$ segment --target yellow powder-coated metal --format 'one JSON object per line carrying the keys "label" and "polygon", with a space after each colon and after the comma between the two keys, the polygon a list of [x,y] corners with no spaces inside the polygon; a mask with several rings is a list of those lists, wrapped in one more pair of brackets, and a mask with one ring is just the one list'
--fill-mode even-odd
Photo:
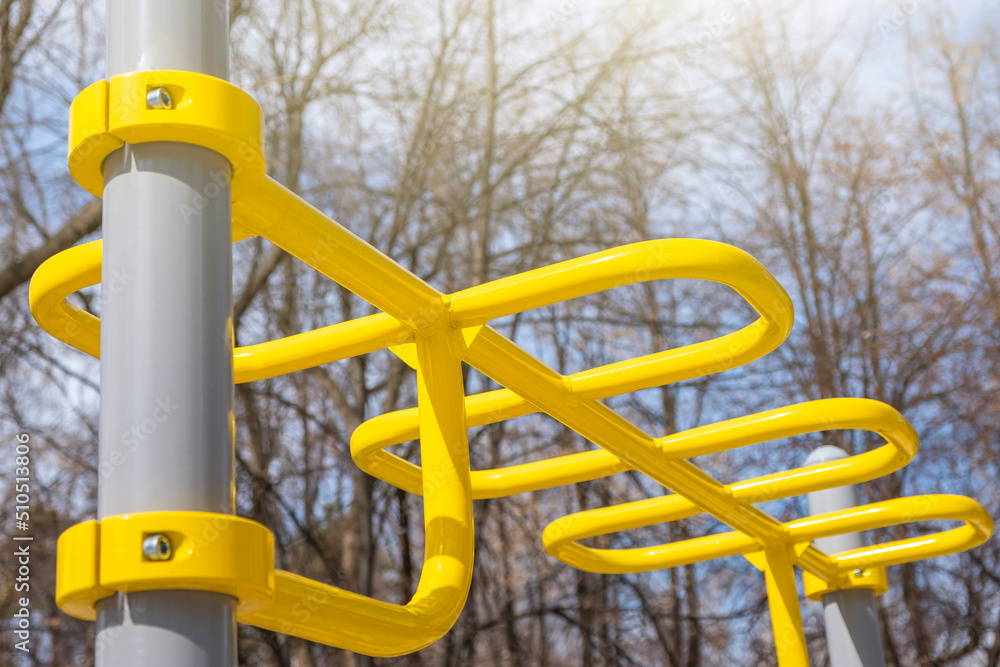
{"label": "yellow powder-coated metal", "polygon": [[62,533],[57,543],[57,565],[56,600],[59,607],[67,614],[85,620],[96,620],[95,606],[98,600],[111,596],[115,592],[100,585],[100,525],[98,521],[92,520],[74,525]]}
{"label": "yellow powder-coated metal", "polygon": [[354,650],[380,655],[396,655],[416,650],[448,632],[463,608],[471,582],[473,555],[473,524],[465,418],[461,405],[462,391],[461,354],[463,345],[457,332],[446,330],[418,339],[418,401],[421,411],[421,456],[429,474],[424,476],[425,559],[417,590],[408,605],[392,605],[279,571],[274,604],[244,620],[260,627],[338,646],[358,646]]}
{"label": "yellow powder-coated metal", "polygon": [[98,197],[103,195],[103,175],[102,168],[104,159],[113,152],[124,145],[124,141],[109,131],[109,107],[110,85],[107,81],[101,80],[84,89],[74,100],[71,107],[68,132],[69,142],[68,163],[69,171],[80,185]]}
{"label": "yellow powder-coated metal", "polygon": [[[940,495],[903,498],[784,523],[755,507],[757,503],[872,479],[906,466],[917,450],[916,432],[894,408],[871,400],[845,398],[803,403],[660,437],[649,436],[605,406],[599,399],[719,372],[748,363],[772,351],[787,337],[793,321],[790,297],[760,263],[742,251],[720,243],[690,239],[648,240],[443,295],[264,174],[263,120],[256,102],[233,85],[203,75],[163,71],[123,75],[84,89],[71,108],[70,170],[84,188],[101,195],[103,158],[126,142],[179,141],[204,146],[225,155],[233,165],[233,240],[259,234],[378,308],[378,314],[235,350],[235,382],[249,382],[388,348],[417,370],[418,406],[369,419],[353,433],[351,448],[356,463],[370,474],[424,498],[425,561],[417,591],[408,605],[388,604],[273,568],[271,536],[262,526],[223,515],[183,513],[143,514],[86,522],[66,531],[59,542],[58,604],[74,616],[93,618],[93,603],[119,589],[194,588],[224,592],[239,599],[239,621],[372,655],[399,655],[427,646],[449,630],[464,605],[471,580],[473,553],[472,499],[497,497],[593,479],[629,469],[639,470],[672,491],[671,495],[573,514],[549,524],[542,539],[550,554],[582,570],[611,573],[639,572],[741,554],[764,571],[780,665],[809,665],[793,568],[801,567],[809,597],[847,588],[886,589],[885,566],[972,548],[989,537],[993,524],[980,505],[967,498]],[[678,278],[712,281],[732,288],[758,313],[758,319],[742,329],[714,339],[565,376],[555,372],[488,325],[493,319],[628,284]],[[881,435],[885,444],[848,458],[722,485],[686,459],[790,436],[838,429],[864,429]],[[66,301],[72,293],[100,281],[100,241],[61,252],[43,264],[32,279],[29,298],[36,321],[53,336],[95,357],[100,353],[100,320]],[[536,412],[545,412],[599,447],[593,450],[490,470],[470,470],[466,429]],[[733,528],[729,532],[644,548],[615,550],[587,548],[578,541],[612,532],[687,518],[704,511]],[[928,519],[957,519],[964,525],[941,533],[828,555],[810,543],[820,537]],[[208,520],[241,527],[210,543],[203,553],[161,563],[142,560],[139,542],[151,532],[170,534],[184,549]],[[495,380],[503,389],[465,397],[460,369],[463,361]],[[385,448],[419,438],[421,467],[402,459]],[[146,109],[145,94],[154,87],[166,87],[175,103],[171,109]],[[236,546],[252,563],[231,563]]]}
{"label": "yellow powder-coated metal", "polygon": [[[117,591],[132,592],[146,590],[180,589],[213,591],[230,595],[238,600],[237,613],[241,616],[265,607],[273,598],[274,584],[273,536],[267,528],[253,521],[228,515],[202,512],[150,512],[109,517],[76,525],[60,535],[58,546],[56,600],[62,609],[73,616],[87,620],[96,620],[95,602]],[[141,548],[143,539],[151,535],[164,535],[173,547],[169,560],[156,561],[145,558]]]}
{"label": "yellow powder-coated metal", "polygon": [[[265,170],[263,113],[254,99],[239,88],[223,80],[204,74],[179,71],[145,71],[117,75],[109,81],[99,81],[82,91],[71,105],[69,133],[69,170],[80,185],[100,198],[103,192],[103,162],[108,155],[128,142],[172,141],[204,146],[224,155],[233,166],[234,188],[263,177]],[[153,109],[146,106],[146,94],[157,87],[166,89],[172,101],[170,109]]]}
{"label": "yellow powder-coated metal", "polygon": [[805,667],[809,666],[809,661],[793,567],[795,560],[795,553],[784,545],[772,541],[767,544],[758,565],[765,575],[766,587],[776,652],[779,665],[801,665]]}
{"label": "yellow powder-coated metal", "polygon": [[[803,494],[803,489],[827,488],[866,481],[906,465],[917,451],[917,435],[897,411],[882,403],[866,399],[845,398],[808,402],[694,429],[656,440],[667,458],[684,458],[819,430],[860,429],[876,432],[886,440],[885,444],[871,451],[846,458],[725,485],[723,489],[734,504],[751,504]],[[594,509],[559,519],[544,529],[543,542],[550,554],[581,569],[608,574],[657,570],[728,555],[745,554],[760,550],[762,545],[750,535],[736,532],[651,547],[616,550],[589,549],[575,542],[618,531],[684,519],[699,513],[699,507],[692,500],[680,495],[669,495],[611,507]]]}

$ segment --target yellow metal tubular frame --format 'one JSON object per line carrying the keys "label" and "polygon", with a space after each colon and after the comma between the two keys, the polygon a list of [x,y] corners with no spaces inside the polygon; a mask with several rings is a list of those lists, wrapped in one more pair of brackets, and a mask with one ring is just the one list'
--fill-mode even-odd
{"label": "yellow metal tubular frame", "polygon": [[[424,499],[425,561],[417,591],[407,605],[387,604],[273,568],[272,534],[262,526],[235,517],[195,513],[150,513],[81,523],[65,532],[59,542],[57,601],[69,614],[93,619],[93,603],[119,589],[198,588],[237,596],[240,621],[375,656],[399,655],[425,647],[449,630],[464,605],[471,580],[473,556],[472,500],[554,487],[635,468],[672,490],[675,494],[561,517],[544,529],[543,542],[550,554],[574,566],[596,572],[640,572],[741,553],[764,571],[780,664],[809,665],[792,565],[803,568],[807,595],[816,598],[829,591],[857,587],[885,590],[884,566],[968,549],[988,539],[993,523],[977,502],[954,496],[918,495],[781,524],[753,504],[867,480],[903,467],[917,451],[916,433],[896,410],[875,401],[847,398],[808,402],[661,437],[648,436],[597,400],[745,365],[773,350],[789,335],[793,304],[776,280],[752,256],[722,243],[687,239],[650,241],[608,250],[447,295],[442,294],[265,175],[262,114],[253,99],[231,84],[196,73],[162,71],[126,74],[84,89],[71,107],[69,166],[80,185],[101,196],[103,159],[126,142],[179,141],[208,147],[227,157],[233,165],[233,240],[261,235],[383,311],[378,314],[235,350],[235,382],[258,380],[388,348],[417,370],[418,407],[379,416],[361,425],[352,436],[352,456],[362,469]],[[748,326],[718,338],[565,376],[555,372],[487,325],[493,319],[631,283],[680,278],[707,280],[732,287],[761,316]],[[883,436],[883,446],[843,459],[723,485],[685,459],[794,435],[833,429],[865,429]],[[33,315],[46,332],[88,354],[99,356],[100,321],[66,300],[74,292],[100,282],[101,241],[63,251],[42,264],[32,279],[29,298]],[[597,445],[599,449],[492,470],[470,471],[466,429],[536,412],[545,412]],[[577,543],[586,538],[707,513],[735,530],[642,549],[595,550]],[[809,543],[819,537],[927,519],[958,519],[965,525],[939,533],[828,556]],[[199,556],[154,563],[143,561],[136,541],[153,531],[169,533],[185,554],[204,522],[225,520],[237,527]],[[499,383],[504,389],[465,397],[461,375],[463,360]],[[384,450],[391,445],[419,438],[422,468]],[[147,109],[144,95],[153,87],[166,87],[175,103],[172,109]],[[236,551],[248,557],[245,563],[233,562]]]}

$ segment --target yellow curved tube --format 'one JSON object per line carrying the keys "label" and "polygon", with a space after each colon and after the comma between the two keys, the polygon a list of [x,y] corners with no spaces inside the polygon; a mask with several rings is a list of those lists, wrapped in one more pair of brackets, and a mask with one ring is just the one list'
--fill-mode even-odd
{"label": "yellow curved tube", "polygon": [[744,251],[722,243],[698,239],[661,239],[630,244],[533,270],[457,292],[451,296],[451,310],[459,327],[485,323],[491,319],[548,305],[628,284],[667,279],[693,279],[710,281],[733,287],[774,329],[782,341],[791,327],[792,304],[784,289],[758,261]]}
{"label": "yellow curved tube", "polygon": [[574,567],[589,572],[608,574],[654,571],[731,555],[744,554],[759,550],[762,546],[752,537],[736,531],[690,539],[676,543],[626,549],[601,549],[582,546],[578,541],[611,533],[688,518],[700,513],[700,509],[683,496],[670,495],[567,515],[550,523],[543,532],[543,546],[551,556]]}
{"label": "yellow curved tube", "polygon": [[417,590],[408,605],[396,605],[355,594],[283,571],[275,572],[275,599],[262,610],[243,617],[239,620],[267,629],[376,656],[395,656],[418,650],[437,640],[451,628],[464,606],[471,581],[474,543],[469,461],[464,413],[461,409],[462,383],[460,353],[455,333],[445,332],[418,341],[421,457],[429,472],[424,481],[425,559]]}
{"label": "yellow curved tube", "polygon": [[[867,399],[842,398],[808,402],[700,427],[654,440],[666,460],[688,458],[781,438],[823,430],[863,429],[879,433],[888,441],[881,447],[845,459],[764,476],[729,485],[729,491],[735,498],[746,499],[751,503],[869,480],[905,466],[917,452],[917,435],[902,416],[888,405]],[[499,497],[594,479],[629,469],[620,459],[603,448],[508,467],[472,472],[473,497],[477,499]],[[351,440],[352,455],[359,466],[370,474],[411,493],[420,494],[420,467],[382,450],[388,446],[415,439],[417,410],[409,409],[386,414],[367,421],[357,428]],[[536,411],[527,401],[505,389],[466,397],[467,420],[470,427],[493,423]]]}
{"label": "yellow curved tube", "polygon": [[269,378],[369,353],[412,340],[413,332],[390,316],[379,313],[267,342],[234,348],[234,375],[237,384]]}
{"label": "yellow curved tube", "polygon": [[[413,341],[412,330],[385,314],[377,314],[272,341],[236,348],[234,352],[235,382],[242,383],[273,377],[375,351],[389,346]],[[49,258],[37,269],[30,282],[29,301],[32,314],[41,327],[54,337],[95,358],[100,357],[100,319],[68,302],[67,297],[75,291],[101,283],[102,241],[98,240],[68,249]]]}
{"label": "yellow curved tube", "polygon": [[[471,474],[474,499],[505,497],[519,493],[595,479],[628,469],[615,456],[603,450],[595,450],[489,470],[473,470]],[[371,475],[415,495],[422,494],[422,468],[382,449],[399,443],[416,439],[419,430],[413,426],[418,418],[418,409],[412,408],[389,413],[366,421],[357,428],[351,438],[351,454],[358,466]],[[465,398],[468,427],[474,427],[532,413],[536,410],[527,401],[507,390],[500,390]]]}
{"label": "yellow curved tube", "polygon": [[[956,520],[964,522],[962,526],[930,535],[894,541],[832,555],[822,554],[828,562],[824,578],[836,581],[837,575],[860,569],[883,567],[959,552],[981,545],[992,534],[993,522],[983,507],[969,498],[950,495],[926,495],[901,498],[806,518],[784,524],[786,533],[782,542],[790,546],[809,542],[819,538],[923,520]],[[580,545],[577,541],[615,532],[687,518],[697,513],[697,509],[682,496],[672,495],[572,514],[550,523],[543,533],[543,544],[550,555],[579,569],[594,573],[613,574],[658,570],[738,554],[746,555],[761,550],[763,546],[752,537],[736,531],[687,539],[679,542],[646,547],[622,549],[597,549]]]}
{"label": "yellow curved tube", "polygon": [[66,297],[79,290],[99,283],[101,279],[102,241],[95,241],[68,249],[55,255],[42,263],[33,275],[29,287],[29,306],[34,318],[44,330],[54,337],[94,357],[99,357],[100,339],[100,323],[97,317],[66,301]]}
{"label": "yellow curved tube", "polygon": [[843,572],[859,569],[900,564],[954,553],[973,548],[985,542],[992,534],[993,522],[986,510],[974,500],[962,496],[937,494],[898,498],[830,513],[808,517],[786,524],[789,540],[795,542],[810,541],[821,537],[885,527],[922,520],[956,520],[964,522],[962,526],[930,535],[894,541],[835,554],[831,556],[838,569]]}

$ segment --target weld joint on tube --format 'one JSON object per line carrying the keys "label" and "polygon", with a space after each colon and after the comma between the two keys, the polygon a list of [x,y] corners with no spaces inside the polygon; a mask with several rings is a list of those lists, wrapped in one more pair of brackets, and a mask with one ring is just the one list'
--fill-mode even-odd
{"label": "weld joint on tube", "polygon": [[414,314],[409,318],[409,322],[405,323],[412,331],[414,343],[418,340],[425,340],[443,332],[450,332],[458,328],[452,313],[450,295],[441,295],[437,298],[430,299],[424,307],[427,312]]}
{"label": "weld joint on tube", "polygon": [[576,396],[572,383],[573,381],[571,376],[565,375],[560,375],[563,397],[563,401],[567,406],[575,408],[582,404],[584,399],[581,399]]}

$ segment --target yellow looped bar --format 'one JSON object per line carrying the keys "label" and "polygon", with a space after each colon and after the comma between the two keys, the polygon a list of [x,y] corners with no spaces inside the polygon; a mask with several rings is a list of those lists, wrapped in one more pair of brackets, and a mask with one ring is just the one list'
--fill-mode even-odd
{"label": "yellow looped bar", "polygon": [[[551,523],[542,534],[546,550],[567,564],[596,573],[640,572],[741,554],[764,571],[780,664],[809,665],[792,566],[802,568],[808,597],[846,588],[886,589],[885,566],[971,549],[989,538],[993,523],[982,507],[968,498],[937,495],[902,498],[784,523],[755,508],[756,503],[873,479],[907,465],[917,450],[916,432],[894,408],[871,400],[846,398],[804,403],[660,437],[649,436],[605,406],[599,399],[715,373],[742,365],[773,351],[788,335],[793,321],[790,297],[760,263],[742,251],[720,243],[686,239],[648,241],[609,250],[446,295],[434,289],[265,175],[262,113],[250,96],[225,81],[187,72],[159,71],[120,75],[86,88],[70,109],[70,172],[83,187],[101,196],[103,159],[127,142],[174,141],[206,146],[228,158],[233,167],[233,240],[261,235],[375,306],[381,313],[234,351],[235,382],[249,382],[388,348],[417,371],[418,406],[370,419],[355,431],[350,448],[357,464],[372,475],[424,498],[425,560],[417,591],[408,605],[387,604],[273,568],[273,536],[263,525],[226,515],[194,512],[143,513],[78,524],[59,537],[57,604],[70,615],[93,620],[95,602],[117,591],[192,589],[222,592],[237,598],[239,621],[372,655],[399,655],[427,646],[448,631],[465,605],[473,564],[472,499],[498,497],[594,479],[628,469],[640,470],[675,494],[571,515]],[[715,339],[566,376],[556,373],[488,325],[496,318],[631,283],[678,278],[706,280],[730,286],[754,308],[760,318],[742,329]],[[883,445],[851,457],[723,485],[686,459],[789,436],[836,429],[864,429],[882,436]],[[42,264],[31,281],[30,302],[35,319],[49,334],[93,356],[100,354],[100,321],[66,300],[73,292],[100,282],[102,245],[98,240],[60,253]],[[598,449],[491,470],[470,471],[467,428],[537,412],[548,414],[597,445]],[[588,548],[578,541],[608,533],[682,519],[707,512],[734,530],[647,548],[614,550]],[[827,555],[810,544],[816,538],[909,522],[953,518],[964,525],[940,533]],[[498,382],[504,389],[465,397],[460,369],[464,361]],[[172,559],[145,559],[138,544],[151,535],[165,535],[176,548]],[[386,447],[419,438],[421,468],[391,453]],[[175,104],[169,109],[148,109],[143,100],[152,88],[166,88]]]}

